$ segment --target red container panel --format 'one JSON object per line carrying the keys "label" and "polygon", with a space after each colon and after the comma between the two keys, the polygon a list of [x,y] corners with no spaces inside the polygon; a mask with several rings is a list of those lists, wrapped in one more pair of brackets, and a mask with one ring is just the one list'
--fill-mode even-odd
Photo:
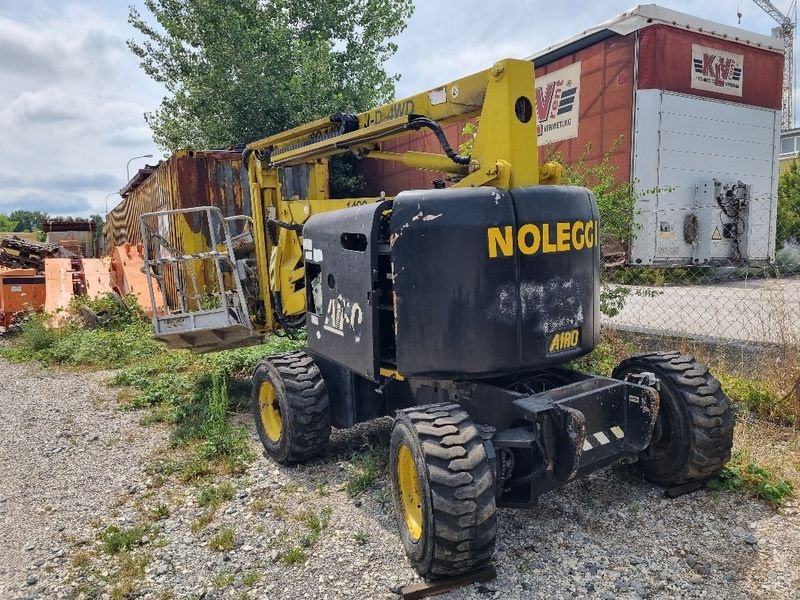
{"label": "red container panel", "polygon": [[[424,171],[408,167],[399,162],[365,158],[359,165],[359,171],[365,179],[366,184],[364,195],[369,197],[378,196],[382,191],[388,196],[395,196],[401,191],[413,189],[429,189],[433,187],[432,182],[437,179],[444,179],[445,173],[430,171]],[[418,132],[409,133],[383,143],[382,150],[390,152],[404,152],[410,150],[438,153],[443,153],[438,141],[433,133],[426,129]],[[466,139],[462,134],[466,119],[445,125],[443,129],[450,144],[455,150]]]}
{"label": "red container panel", "polygon": [[[781,84],[783,76],[783,55],[772,51],[662,25],[656,25],[641,29],[640,34],[638,89],[660,89],[781,110]],[[721,93],[698,87],[696,76],[704,76],[710,80],[707,88],[713,88],[712,81],[717,80],[717,88],[728,92]],[[740,83],[741,89],[732,86]],[[740,72],[737,78],[736,69]]]}
{"label": "red container panel", "polygon": [[[618,168],[617,175],[622,181],[630,178],[630,157],[632,122],[634,48],[635,37],[616,36],[536,69],[536,78],[559,74],[559,70],[580,63],[579,99],[576,104],[577,136],[548,143],[539,142],[540,162],[545,162],[552,154],[558,154],[565,164],[575,164],[584,157],[587,166],[597,165],[605,153],[614,150],[610,163]],[[408,189],[431,189],[433,179],[443,179],[445,174],[415,170],[395,162],[365,159],[359,168],[367,183],[365,195],[376,196],[383,192],[391,196]],[[434,135],[427,131],[411,133],[383,144],[383,150],[397,152],[412,150],[441,153],[441,149]],[[455,148],[466,138],[461,134],[466,121],[458,121],[445,126],[445,132],[451,145]],[[544,102],[548,91],[537,85],[537,112],[546,113],[548,109]],[[550,91],[558,95],[551,98],[554,102],[564,93],[567,82],[559,79]],[[546,115],[538,114],[541,126]]]}
{"label": "red container panel", "polygon": [[[547,144],[539,141],[540,162],[544,162],[550,156],[558,154],[563,165],[575,165],[584,157],[587,166],[596,166],[602,159],[604,154],[613,150],[610,163],[617,168],[616,174],[619,180],[627,180],[630,176],[630,155],[633,113],[634,57],[635,37],[630,35],[610,38],[536,69],[537,79],[544,78],[570,66],[580,63],[580,79],[579,90],[577,136]],[[541,124],[543,115],[539,114]]]}

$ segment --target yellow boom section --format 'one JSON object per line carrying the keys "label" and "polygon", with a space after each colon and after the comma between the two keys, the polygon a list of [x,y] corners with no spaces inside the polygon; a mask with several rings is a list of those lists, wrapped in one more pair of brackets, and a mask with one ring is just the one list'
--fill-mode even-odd
{"label": "yellow boom section", "polygon": [[[266,332],[303,316],[305,307],[302,225],[313,214],[376,201],[380,198],[329,199],[327,157],[351,151],[358,156],[397,161],[411,167],[445,172],[456,178],[455,186],[494,186],[507,189],[560,181],[560,167],[552,162],[539,167],[536,129],[534,65],[529,61],[506,59],[495,64],[492,68],[357,115],[339,113],[251,143],[246,150],[250,188],[260,295],[265,310],[250,313],[263,315],[256,319],[256,326]],[[442,145],[443,153],[382,151],[381,143],[408,132],[423,128],[432,129]],[[458,156],[448,144],[441,127],[449,122],[477,117],[479,126],[470,157]],[[285,198],[282,192],[280,170],[287,167],[302,168],[307,177],[305,198]]]}

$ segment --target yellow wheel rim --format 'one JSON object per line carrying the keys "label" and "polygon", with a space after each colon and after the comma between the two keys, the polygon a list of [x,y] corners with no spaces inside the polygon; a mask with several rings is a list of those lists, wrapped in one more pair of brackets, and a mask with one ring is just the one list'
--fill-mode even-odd
{"label": "yellow wheel rim", "polygon": [[259,391],[260,414],[263,427],[267,436],[272,442],[279,442],[282,432],[282,424],[280,410],[278,400],[274,388],[271,383],[265,381],[261,383]]}
{"label": "yellow wheel rim", "polygon": [[412,453],[404,443],[399,449],[397,457],[397,479],[404,520],[407,530],[412,540],[416,541],[420,539],[423,527],[422,510],[422,499],[420,491],[419,479]]}

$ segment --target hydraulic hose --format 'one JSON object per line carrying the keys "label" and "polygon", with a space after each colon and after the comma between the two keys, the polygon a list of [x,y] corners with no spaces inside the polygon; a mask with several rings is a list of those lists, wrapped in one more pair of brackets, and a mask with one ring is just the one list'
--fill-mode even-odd
{"label": "hydraulic hose", "polygon": [[435,121],[427,117],[414,115],[410,119],[408,125],[409,129],[417,130],[424,127],[433,131],[446,155],[456,164],[469,165],[471,158],[470,156],[463,156],[456,153],[452,148],[447,139],[441,126]]}

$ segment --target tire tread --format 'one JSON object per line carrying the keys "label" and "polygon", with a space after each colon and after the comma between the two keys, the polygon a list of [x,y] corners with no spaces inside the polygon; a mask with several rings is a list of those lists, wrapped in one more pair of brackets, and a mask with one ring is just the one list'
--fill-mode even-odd
{"label": "tire tread", "polygon": [[[691,440],[688,459],[669,480],[658,482],[675,485],[709,478],[719,472],[730,458],[733,439],[734,417],[729,400],[721,388],[719,381],[711,374],[706,366],[698,362],[693,355],[683,355],[677,352],[650,352],[633,356],[621,362],[614,372],[613,377],[618,378],[622,373],[646,370],[643,366],[653,367],[657,374],[666,375],[674,388],[685,402],[691,429]],[[649,475],[643,467],[644,474]]]}

